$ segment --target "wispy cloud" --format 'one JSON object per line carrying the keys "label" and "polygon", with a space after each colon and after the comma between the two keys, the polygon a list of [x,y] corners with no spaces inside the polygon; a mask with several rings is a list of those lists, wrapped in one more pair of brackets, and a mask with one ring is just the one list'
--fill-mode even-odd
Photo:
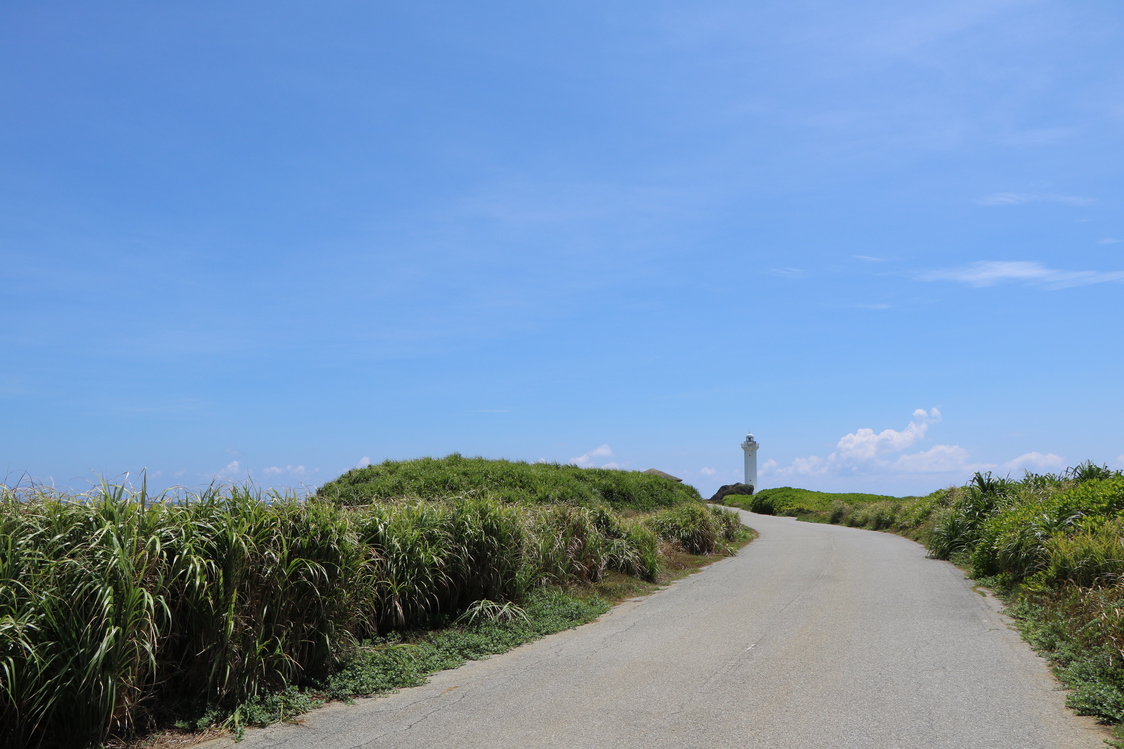
{"label": "wispy cloud", "polygon": [[274,466],[263,469],[263,476],[267,478],[285,476],[298,478],[306,476],[309,473],[304,465],[299,465],[295,466],[289,465],[282,467]]}
{"label": "wispy cloud", "polygon": [[782,268],[775,268],[767,271],[769,274],[780,277],[793,278],[801,276],[804,272],[802,269],[789,267]]}
{"label": "wispy cloud", "polygon": [[1098,244],[1107,245],[1116,244],[1121,242],[1122,240],[1116,238],[1106,237],[1098,240]]}
{"label": "wispy cloud", "polygon": [[1067,127],[1056,127],[1052,128],[1040,128],[1024,130],[1009,133],[999,138],[1000,142],[1006,145],[1044,145],[1075,137],[1081,133],[1077,128]]}
{"label": "wispy cloud", "polygon": [[1068,271],[1049,268],[1037,262],[1025,261],[983,261],[960,267],[923,272],[917,276],[919,280],[930,281],[946,280],[960,282],[976,287],[985,287],[1007,282],[1017,282],[1052,289],[1058,289],[1102,283],[1124,282],[1124,271]]}
{"label": "wispy cloud", "polygon": [[370,465],[372,460],[367,456],[363,456],[358,462],[356,468],[364,468]]}
{"label": "wispy cloud", "polygon": [[1009,472],[1029,471],[1036,472],[1060,470],[1066,466],[1066,460],[1062,457],[1052,453],[1044,454],[1033,450],[1004,463],[1000,467]]}
{"label": "wispy cloud", "polygon": [[179,398],[174,400],[131,403],[120,406],[121,410],[134,413],[173,414],[181,414],[196,411],[206,405],[202,399],[194,398]]}
{"label": "wispy cloud", "polygon": [[[570,463],[585,467],[589,466],[598,458],[603,458],[612,457],[613,453],[609,445],[604,444],[582,455],[570,459]],[[602,467],[620,467],[615,463],[606,464]]]}
{"label": "wispy cloud", "polygon": [[1042,194],[1002,192],[990,194],[976,200],[976,204],[984,206],[1011,206],[1035,203],[1055,203],[1074,206],[1087,206],[1097,203],[1096,199],[1080,196],[1056,194]]}
{"label": "wispy cloud", "polygon": [[893,464],[893,471],[905,473],[939,473],[952,472],[964,469],[968,462],[968,450],[956,445],[937,445],[928,450],[906,455],[899,456]]}
{"label": "wispy cloud", "polygon": [[885,262],[885,258],[881,258],[877,257],[862,255],[854,255],[853,257],[854,259],[866,262]]}
{"label": "wispy cloud", "polygon": [[701,474],[708,477],[716,475],[717,470],[709,467],[703,467],[700,471]]}

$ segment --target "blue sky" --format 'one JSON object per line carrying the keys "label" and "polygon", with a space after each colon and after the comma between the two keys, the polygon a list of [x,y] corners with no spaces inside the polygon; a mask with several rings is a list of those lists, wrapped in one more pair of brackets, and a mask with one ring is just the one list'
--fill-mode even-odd
{"label": "blue sky", "polygon": [[1124,179],[1124,11],[1118,2],[922,2],[213,3],[171,4],[16,2],[0,6],[0,454],[10,483],[32,479],[72,487],[145,469],[155,487],[252,479],[266,486],[315,486],[360,463],[450,453],[670,471],[708,493],[741,477],[740,440],[751,430],[760,442],[761,485],[916,494],[963,481],[974,471],[1055,470],[1087,459],[1124,467]]}

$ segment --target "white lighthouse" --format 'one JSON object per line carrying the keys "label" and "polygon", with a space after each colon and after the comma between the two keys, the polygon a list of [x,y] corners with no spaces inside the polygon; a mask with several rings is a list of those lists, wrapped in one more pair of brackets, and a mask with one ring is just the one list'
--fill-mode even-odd
{"label": "white lighthouse", "polygon": [[758,488],[757,475],[757,460],[756,456],[759,446],[752,433],[749,433],[741,446],[744,452],[744,483],[752,487],[755,494]]}

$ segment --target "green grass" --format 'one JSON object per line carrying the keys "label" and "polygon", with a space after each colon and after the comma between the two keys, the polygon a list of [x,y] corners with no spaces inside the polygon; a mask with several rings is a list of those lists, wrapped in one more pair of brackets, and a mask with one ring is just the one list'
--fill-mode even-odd
{"label": "green grass", "polygon": [[217,724],[229,727],[237,739],[241,738],[244,728],[294,720],[304,713],[330,700],[350,702],[356,698],[380,695],[423,684],[435,672],[459,667],[465,663],[508,651],[520,645],[592,621],[608,610],[610,602],[596,594],[594,585],[573,591],[556,588],[542,588],[530,594],[522,606],[492,604],[476,607],[478,617],[465,616],[437,628],[396,631],[362,642],[332,674],[300,689],[294,686],[260,695],[227,710],[200,706],[196,715],[178,720],[175,732],[193,733]]}
{"label": "green grass", "polygon": [[792,516],[815,521],[838,522],[838,518],[830,521],[833,508],[844,506],[856,507],[877,503],[899,503],[910,498],[901,498],[879,495],[856,493],[827,493],[785,486],[763,490],[750,496],[742,495],[730,495],[725,498],[721,504],[763,514]]}
{"label": "green grass", "polygon": [[1060,681],[1071,690],[1066,703],[1079,714],[1094,716],[1109,724],[1124,721],[1124,673],[1120,661],[1120,608],[1124,603],[1124,597],[1118,589],[1085,589],[1067,586],[1056,590],[1025,593],[1014,598],[1010,610],[1024,636],[1040,653],[1049,658]]}
{"label": "green grass", "polygon": [[475,621],[436,630],[401,632],[366,642],[343,668],[319,685],[323,697],[340,700],[383,693],[423,683],[428,676],[438,671],[458,667],[468,661],[507,651],[519,645],[591,621],[607,611],[610,605],[604,598],[593,596],[584,598],[561,589],[550,588],[537,590],[519,609],[519,615],[508,618],[483,617]]}
{"label": "green grass", "polygon": [[[252,487],[215,488],[171,501],[108,485],[81,496],[0,487],[0,726],[0,747],[82,747],[151,730],[178,720],[199,724],[222,719],[235,727],[306,709],[316,694],[343,695],[337,681],[364,653],[393,651],[392,662],[425,649],[412,633],[446,628],[456,645],[442,646],[441,653],[504,646],[588,614],[590,604],[552,599],[551,612],[538,612],[543,590],[626,579],[649,585],[659,580],[670,558],[679,553],[729,554],[746,533],[733,516],[693,498],[678,485],[655,476],[636,481],[623,472],[614,473],[616,511],[602,493],[598,502],[510,502],[484,491],[350,505],[321,498],[264,493]],[[674,502],[654,503],[649,478],[673,486]],[[415,649],[379,648],[402,637]],[[529,614],[498,621],[522,606]],[[480,620],[455,623],[467,610]],[[634,485],[644,491],[635,497],[623,492]],[[579,614],[561,615],[567,607],[578,607]]]}
{"label": "green grass", "polygon": [[606,506],[613,509],[646,512],[702,500],[696,488],[654,475],[631,471],[586,468],[552,463],[531,463],[464,457],[455,453],[446,457],[386,462],[350,471],[319,488],[317,496],[350,505],[407,498],[437,499],[450,496],[485,495],[507,503],[528,504],[565,504],[591,507]]}

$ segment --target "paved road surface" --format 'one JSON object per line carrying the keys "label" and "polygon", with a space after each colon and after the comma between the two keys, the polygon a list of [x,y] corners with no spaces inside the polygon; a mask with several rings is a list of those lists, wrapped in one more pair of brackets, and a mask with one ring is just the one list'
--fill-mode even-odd
{"label": "paved road surface", "polygon": [[430,684],[350,706],[334,705],[311,713],[303,723],[249,732],[239,748],[359,748],[586,747],[820,749],[833,748],[894,749],[1102,749],[1106,730],[1065,710],[1063,696],[1044,665],[1007,625],[994,600],[980,595],[954,566],[927,558],[922,547],[897,536],[744,513],[744,520],[762,535],[743,552],[654,595],[624,604],[593,623],[433,677]]}

